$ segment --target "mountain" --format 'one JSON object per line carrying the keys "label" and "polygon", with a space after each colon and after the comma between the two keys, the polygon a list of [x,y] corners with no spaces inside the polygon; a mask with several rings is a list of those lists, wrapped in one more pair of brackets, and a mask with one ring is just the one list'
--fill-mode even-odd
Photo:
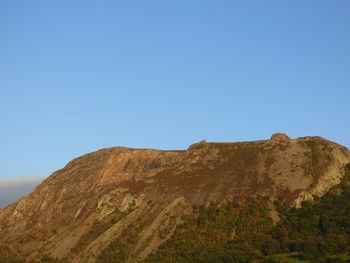
{"label": "mountain", "polygon": [[[170,244],[177,244],[174,239],[197,228],[191,235],[198,236],[202,243],[189,241],[194,250],[209,243],[218,244],[223,240],[235,240],[239,232],[240,238],[246,229],[256,225],[255,231],[265,231],[260,226],[275,225],[283,218],[283,209],[299,208],[308,200],[316,200],[344,181],[347,165],[350,161],[350,151],[344,147],[320,137],[305,137],[291,140],[286,134],[274,134],[269,140],[229,143],[208,143],[204,141],[192,145],[185,151],[166,151],[150,149],[134,149],[117,147],[100,150],[75,159],[43,181],[31,194],[0,210],[0,256],[10,262],[31,262],[37,260],[41,262],[116,262],[151,261],[166,247],[171,248]],[[205,220],[211,228],[200,229],[200,215],[208,215]],[[212,225],[209,221],[214,210],[218,215]],[[230,233],[215,228],[221,225],[230,228]],[[209,233],[217,233],[212,238]],[[173,262],[170,260],[157,262]]]}

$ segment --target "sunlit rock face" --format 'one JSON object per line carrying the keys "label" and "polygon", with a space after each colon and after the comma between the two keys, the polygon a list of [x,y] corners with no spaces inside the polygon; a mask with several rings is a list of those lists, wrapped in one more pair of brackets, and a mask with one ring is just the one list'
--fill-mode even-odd
{"label": "sunlit rock face", "polygon": [[231,201],[238,202],[245,198],[267,197],[271,204],[277,199],[289,206],[299,206],[301,202],[324,194],[328,189],[341,181],[345,164],[350,162],[349,149],[319,137],[309,137],[293,139],[284,134],[273,134],[270,140],[232,143],[209,143],[204,141],[192,145],[185,151],[165,151],[149,149],[132,149],[119,147],[104,149],[75,159],[49,177],[30,194],[10,206],[0,210],[0,244],[8,246],[17,254],[27,258],[35,258],[39,255],[46,254],[56,258],[67,258],[71,262],[94,262],[96,257],[111,241],[125,234],[131,224],[134,237],[130,246],[134,259],[142,259],[154,250],[171,235],[177,225],[181,223],[183,215],[190,214],[194,205],[224,204]]}

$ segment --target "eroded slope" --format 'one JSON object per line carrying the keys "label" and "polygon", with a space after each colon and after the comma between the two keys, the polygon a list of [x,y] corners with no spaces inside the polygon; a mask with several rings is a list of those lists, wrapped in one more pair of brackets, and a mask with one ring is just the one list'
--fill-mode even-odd
{"label": "eroded slope", "polygon": [[319,137],[309,137],[292,140],[285,135],[277,134],[271,140],[250,142],[228,143],[209,143],[203,142],[190,146],[187,151],[165,151],[146,149],[131,149],[118,147],[100,150],[75,159],[62,169],[54,173],[29,195],[0,211],[0,244],[23,258],[35,258],[45,254],[55,258],[65,258],[69,262],[94,262],[101,251],[108,248],[113,240],[120,240],[114,246],[126,246],[132,253],[134,259],[142,259],[170,237],[177,225],[182,222],[181,216],[192,213],[193,205],[223,204],[229,202],[238,202],[245,198],[265,197],[271,201],[278,199],[291,206],[299,206],[302,201],[309,199],[314,195],[321,196],[331,187],[341,182],[343,166],[350,162],[350,154],[346,148]]}

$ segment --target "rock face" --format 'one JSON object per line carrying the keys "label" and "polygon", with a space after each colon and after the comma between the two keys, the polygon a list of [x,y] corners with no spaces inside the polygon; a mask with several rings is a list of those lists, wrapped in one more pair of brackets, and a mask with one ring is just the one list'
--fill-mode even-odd
{"label": "rock face", "polygon": [[275,133],[277,134],[273,134],[271,137],[271,141],[272,140],[283,142],[286,142],[290,141],[290,137],[288,135],[281,133]]}
{"label": "rock face", "polygon": [[229,201],[239,202],[242,198],[268,197],[272,201],[278,199],[291,206],[299,206],[301,202],[323,194],[331,187],[341,182],[344,165],[350,162],[350,151],[344,147],[319,137],[310,137],[291,139],[286,134],[274,134],[270,140],[262,141],[231,143],[212,143],[202,142],[192,145],[186,151],[166,151],[147,149],[133,149],[118,147],[105,149],[82,156],[68,163],[66,167],[54,173],[36,188],[34,192],[0,211],[0,246],[9,248],[16,254],[28,259],[33,259],[44,254],[56,258],[65,258],[69,262],[96,262],[96,257],[112,240],[124,235],[131,225],[134,239],[130,243],[134,260],[142,259],[155,249],[171,235],[177,225],[181,223],[183,215],[190,214],[193,205],[223,204]]}

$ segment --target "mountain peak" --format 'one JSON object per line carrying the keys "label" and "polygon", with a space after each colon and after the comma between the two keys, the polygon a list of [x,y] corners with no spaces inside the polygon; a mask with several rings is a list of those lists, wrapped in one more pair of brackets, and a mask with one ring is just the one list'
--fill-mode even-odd
{"label": "mountain peak", "polygon": [[282,141],[290,141],[291,139],[287,134],[281,133],[276,133],[271,136],[271,140]]}
{"label": "mountain peak", "polygon": [[[69,258],[71,262],[94,262],[92,255],[96,255],[109,244],[111,239],[120,236],[130,223],[139,227],[134,242],[130,247],[136,258],[143,258],[165,241],[157,236],[163,227],[170,237],[173,230],[181,221],[182,216],[191,213],[193,206],[208,206],[214,204],[218,206],[231,202],[239,203],[247,199],[266,198],[272,207],[273,201],[278,200],[289,206],[300,206],[301,202],[324,194],[333,186],[341,182],[345,163],[350,163],[350,152],[344,147],[319,137],[311,137],[291,139],[285,134],[278,133],[271,136],[271,140],[264,140],[249,142],[223,143],[201,141],[191,145],[186,151],[164,151],[153,149],[133,149],[121,147],[106,148],[75,159],[49,177],[29,195],[0,211],[0,234],[2,245],[9,245],[16,254],[35,259],[43,251],[55,258]],[[98,234],[90,234],[96,230]]]}

